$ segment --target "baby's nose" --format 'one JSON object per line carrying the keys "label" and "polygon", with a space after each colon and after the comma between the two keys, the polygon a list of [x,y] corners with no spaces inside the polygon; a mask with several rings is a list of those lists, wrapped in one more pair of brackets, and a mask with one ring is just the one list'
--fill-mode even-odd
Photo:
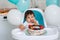
{"label": "baby's nose", "polygon": [[29,19],[32,21],[33,21],[33,19]]}

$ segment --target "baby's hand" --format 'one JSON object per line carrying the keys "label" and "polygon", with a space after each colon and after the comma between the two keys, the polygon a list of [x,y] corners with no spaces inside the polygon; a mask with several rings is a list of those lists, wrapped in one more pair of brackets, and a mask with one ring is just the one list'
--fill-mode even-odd
{"label": "baby's hand", "polygon": [[38,23],[35,19],[34,21],[34,25],[38,25]]}
{"label": "baby's hand", "polygon": [[32,19],[31,22],[35,24],[33,25],[39,25],[37,21],[34,19]]}
{"label": "baby's hand", "polygon": [[21,31],[24,31],[25,28],[23,24],[22,23],[19,27]]}

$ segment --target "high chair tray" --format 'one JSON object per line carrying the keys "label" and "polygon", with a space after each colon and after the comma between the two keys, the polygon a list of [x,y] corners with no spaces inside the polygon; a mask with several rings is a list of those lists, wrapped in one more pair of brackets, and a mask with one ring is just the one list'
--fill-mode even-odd
{"label": "high chair tray", "polygon": [[18,28],[14,29],[12,31],[12,36],[14,39],[21,40],[53,40],[58,38],[58,30],[55,28],[46,28],[43,30],[46,30],[46,33],[42,35],[38,36],[31,36],[25,35],[25,33],[20,31],[20,29]]}

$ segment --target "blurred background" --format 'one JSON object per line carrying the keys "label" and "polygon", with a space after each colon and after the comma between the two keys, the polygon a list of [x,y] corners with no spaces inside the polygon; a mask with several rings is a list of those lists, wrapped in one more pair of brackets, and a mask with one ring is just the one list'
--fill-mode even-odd
{"label": "blurred background", "polygon": [[[11,33],[12,29],[16,28],[16,26],[12,27],[14,26],[10,24],[6,21],[8,20],[3,19],[7,14],[8,11],[12,9],[17,9],[15,5],[11,3],[7,0],[0,0],[0,33],[1,37],[0,35],[0,40],[15,40],[11,37]],[[29,9],[30,8],[38,8],[44,10],[45,10],[46,6],[46,0],[31,0],[30,5]],[[60,5],[60,0],[59,1],[59,7]],[[3,36],[1,35],[4,34]]]}
{"label": "blurred background", "polygon": [[[38,6],[39,4],[39,8],[44,9],[45,9],[46,5],[46,0],[31,0],[31,4],[30,7],[36,7],[37,6],[38,8],[37,4]],[[17,7],[13,4],[9,2],[7,1],[9,0],[0,0],[0,9],[11,8],[15,8]]]}
{"label": "blurred background", "polygon": [[[16,9],[16,6],[8,1],[9,0],[0,0],[0,40],[16,40],[14,39],[13,39],[11,33],[12,29],[16,28],[16,26],[12,25],[5,19],[4,18],[7,14],[10,9]],[[46,0],[31,0],[30,5],[29,9],[30,8],[39,8],[43,10],[46,8]]]}
{"label": "blurred background", "polygon": [[[46,8],[46,0],[30,0],[31,2],[30,3],[30,7],[28,8],[39,8],[43,10]],[[7,10],[12,9],[16,8],[16,6],[8,1],[9,0],[0,0],[0,11],[1,13],[4,9],[6,12],[6,10],[9,11]],[[59,0],[58,4],[59,2],[59,7],[60,5],[60,0]],[[3,9],[3,10],[2,10],[2,9]]]}

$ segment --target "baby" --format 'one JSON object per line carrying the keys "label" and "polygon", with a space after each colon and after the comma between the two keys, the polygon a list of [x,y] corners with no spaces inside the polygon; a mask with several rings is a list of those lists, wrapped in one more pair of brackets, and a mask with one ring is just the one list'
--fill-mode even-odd
{"label": "baby", "polygon": [[31,25],[38,25],[39,24],[37,20],[36,21],[35,16],[33,12],[34,11],[29,10],[25,12],[25,21],[22,25],[21,23],[19,27],[23,32],[24,29],[28,29],[28,26]]}

